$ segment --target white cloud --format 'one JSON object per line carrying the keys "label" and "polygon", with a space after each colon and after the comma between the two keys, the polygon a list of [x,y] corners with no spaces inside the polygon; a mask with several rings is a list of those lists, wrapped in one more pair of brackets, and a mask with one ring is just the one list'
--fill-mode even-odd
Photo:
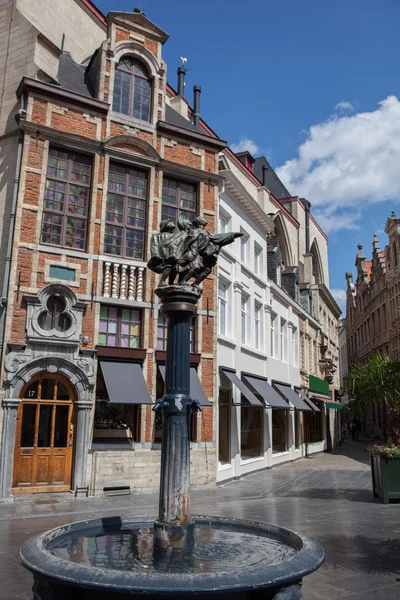
{"label": "white cloud", "polygon": [[344,289],[334,288],[330,290],[332,295],[338,304],[342,309],[345,309],[346,305],[346,292]]}
{"label": "white cloud", "polygon": [[321,227],[324,223],[329,230],[357,228],[357,222],[362,210],[371,204],[386,200],[400,201],[400,101],[395,96],[390,96],[380,102],[377,110],[346,116],[334,116],[310,128],[306,140],[298,147],[297,158],[288,161],[277,169],[277,174],[292,193],[308,199],[313,204],[315,216],[319,215]]}
{"label": "white cloud", "polygon": [[238,143],[234,143],[230,146],[231,150],[235,153],[246,151],[250,152],[254,156],[258,154],[259,148],[255,142],[249,138],[242,136]]}
{"label": "white cloud", "polygon": [[335,110],[341,112],[354,112],[354,107],[352,103],[347,101],[341,101],[335,106]]}

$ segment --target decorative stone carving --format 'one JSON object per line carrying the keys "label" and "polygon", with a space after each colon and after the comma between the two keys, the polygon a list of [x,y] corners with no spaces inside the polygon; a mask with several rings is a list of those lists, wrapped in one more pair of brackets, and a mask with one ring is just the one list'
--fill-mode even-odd
{"label": "decorative stone carving", "polygon": [[83,370],[88,377],[92,377],[94,373],[93,365],[93,361],[88,362],[90,361],[87,359],[82,359],[82,358],[77,361],[77,365]]}
{"label": "decorative stone carving", "polygon": [[24,296],[23,300],[27,308],[27,341],[44,342],[52,344],[62,344],[79,345],[82,326],[83,313],[86,307],[84,303],[79,302],[74,292],[68,286],[61,284],[50,284],[40,290],[36,296]]}
{"label": "decorative stone carving", "polygon": [[6,355],[5,362],[5,368],[7,372],[13,373],[17,372],[20,367],[28,361],[28,355],[15,352],[12,352]]}

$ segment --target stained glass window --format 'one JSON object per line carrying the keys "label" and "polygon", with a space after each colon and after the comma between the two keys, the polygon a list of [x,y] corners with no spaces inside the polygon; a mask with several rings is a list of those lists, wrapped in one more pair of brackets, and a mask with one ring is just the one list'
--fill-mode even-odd
{"label": "stained glass window", "polygon": [[109,346],[127,348],[139,348],[140,344],[140,340],[141,316],[140,311],[136,310],[106,306],[101,306],[100,311],[99,338],[99,344]]}
{"label": "stained glass window", "polygon": [[[160,312],[158,316],[157,333],[157,350],[166,351],[167,343],[167,321],[163,315]],[[190,351],[191,353],[195,352],[195,321],[193,317],[190,326]]]}

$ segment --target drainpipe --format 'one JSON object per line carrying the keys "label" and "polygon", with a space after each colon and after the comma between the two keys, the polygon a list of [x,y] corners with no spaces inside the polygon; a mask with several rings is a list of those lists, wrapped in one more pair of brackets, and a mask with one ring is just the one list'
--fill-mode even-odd
{"label": "drainpipe", "polygon": [[18,127],[18,140],[16,166],[13,189],[12,203],[10,215],[10,219],[4,275],[0,301],[0,308],[1,312],[0,317],[0,364],[2,359],[4,344],[4,335],[6,311],[10,276],[11,263],[14,237],[14,233],[16,210],[19,188],[21,167],[24,135],[19,122],[26,120],[26,114],[24,97],[22,94],[21,99],[21,107],[15,117]]}
{"label": "drainpipe", "polygon": [[199,126],[200,116],[200,101],[201,87],[197,85],[196,84],[193,88],[194,96],[194,104],[193,121],[195,126],[197,127]]}
{"label": "drainpipe", "polygon": [[303,202],[305,210],[305,252],[307,255],[310,251],[310,212],[311,204],[308,200],[303,200]]}

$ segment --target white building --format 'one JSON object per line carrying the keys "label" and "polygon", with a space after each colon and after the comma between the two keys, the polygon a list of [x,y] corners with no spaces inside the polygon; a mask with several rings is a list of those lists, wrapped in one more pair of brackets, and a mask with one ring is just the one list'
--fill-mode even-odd
{"label": "white building", "polygon": [[318,414],[313,405],[299,396],[300,382],[299,314],[304,319],[312,319],[295,299],[291,298],[284,288],[267,278],[267,237],[275,229],[274,220],[268,213],[276,212],[277,206],[265,187],[261,188],[235,155],[228,150],[220,158],[220,173],[224,178],[219,205],[219,232],[240,231],[244,235],[221,251],[218,272],[218,342],[217,351],[219,386],[218,434],[217,440],[218,454],[217,482],[224,481],[240,477],[248,473],[300,458],[305,452],[303,441],[303,412]]}

